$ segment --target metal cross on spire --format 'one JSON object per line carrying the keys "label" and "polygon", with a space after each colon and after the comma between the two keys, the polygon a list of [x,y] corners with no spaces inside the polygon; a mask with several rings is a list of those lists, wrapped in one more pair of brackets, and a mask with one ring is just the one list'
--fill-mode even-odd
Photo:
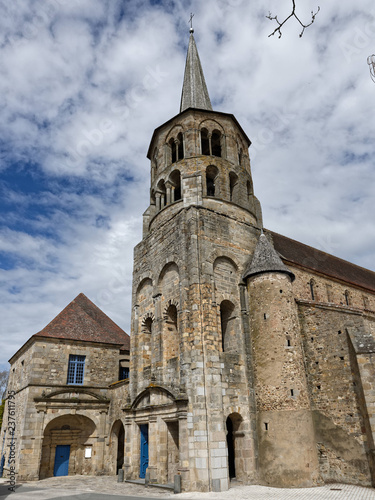
{"label": "metal cross on spire", "polygon": [[190,33],[194,33],[193,24],[193,18],[195,14],[191,13],[189,21],[191,27],[190,28]]}

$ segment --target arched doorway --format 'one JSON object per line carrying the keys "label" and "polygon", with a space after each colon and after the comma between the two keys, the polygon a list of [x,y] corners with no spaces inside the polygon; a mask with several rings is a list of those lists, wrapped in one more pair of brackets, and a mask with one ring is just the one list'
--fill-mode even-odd
{"label": "arched doorway", "polygon": [[95,457],[96,433],[96,425],[91,419],[85,416],[77,414],[67,414],[58,417],[49,422],[44,431],[42,450],[42,455],[39,475],[41,479],[54,476],[85,474],[91,474],[95,473],[96,467]]}
{"label": "arched doorway", "polygon": [[117,420],[112,426],[111,439],[111,447],[112,461],[115,467],[115,474],[118,474],[119,469],[121,469],[124,463],[124,457],[125,435],[125,431],[124,426],[121,420]]}
{"label": "arched doorway", "polygon": [[246,453],[244,449],[245,442],[244,437],[244,423],[243,419],[239,413],[231,413],[226,420],[227,441],[228,457],[228,471],[230,480],[236,479],[240,480],[245,478],[246,474],[246,466],[245,459]]}
{"label": "arched doorway", "polygon": [[236,477],[235,464],[235,451],[234,444],[233,427],[233,423],[230,417],[228,417],[226,421],[227,435],[228,458],[228,462],[229,476],[230,480],[234,479]]}

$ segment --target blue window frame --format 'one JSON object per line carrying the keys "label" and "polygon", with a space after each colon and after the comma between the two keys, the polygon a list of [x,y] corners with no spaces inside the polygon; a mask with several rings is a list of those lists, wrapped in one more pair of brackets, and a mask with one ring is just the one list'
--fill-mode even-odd
{"label": "blue window frame", "polygon": [[85,360],[85,356],[79,355],[69,355],[68,373],[67,380],[67,384],[83,384],[84,372]]}

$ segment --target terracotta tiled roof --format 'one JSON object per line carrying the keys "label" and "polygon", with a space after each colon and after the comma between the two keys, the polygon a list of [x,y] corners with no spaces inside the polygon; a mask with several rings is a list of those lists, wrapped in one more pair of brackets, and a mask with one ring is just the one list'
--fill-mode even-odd
{"label": "terracotta tiled roof", "polygon": [[274,247],[284,260],[317,272],[366,289],[375,292],[375,273],[339,258],[271,231],[266,232],[271,234],[273,239]]}
{"label": "terracotta tiled roof", "polygon": [[43,337],[96,342],[119,345],[122,345],[121,349],[130,350],[130,337],[91,301],[81,292],[77,297],[42,330],[32,337]]}

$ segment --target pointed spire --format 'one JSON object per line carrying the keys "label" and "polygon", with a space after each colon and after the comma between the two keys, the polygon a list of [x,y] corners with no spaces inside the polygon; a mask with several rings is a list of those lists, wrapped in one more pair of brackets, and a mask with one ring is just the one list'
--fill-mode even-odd
{"label": "pointed spire", "polygon": [[260,236],[252,258],[247,264],[243,279],[256,275],[269,272],[275,272],[288,274],[293,282],[295,278],[294,275],[282,261],[272,244],[263,232]]}
{"label": "pointed spire", "polygon": [[187,55],[184,78],[181,100],[180,113],[189,108],[195,108],[208,110],[212,110],[212,106],[210,100],[203,72],[196,45],[193,34],[195,32],[191,26],[190,31],[190,37]]}

